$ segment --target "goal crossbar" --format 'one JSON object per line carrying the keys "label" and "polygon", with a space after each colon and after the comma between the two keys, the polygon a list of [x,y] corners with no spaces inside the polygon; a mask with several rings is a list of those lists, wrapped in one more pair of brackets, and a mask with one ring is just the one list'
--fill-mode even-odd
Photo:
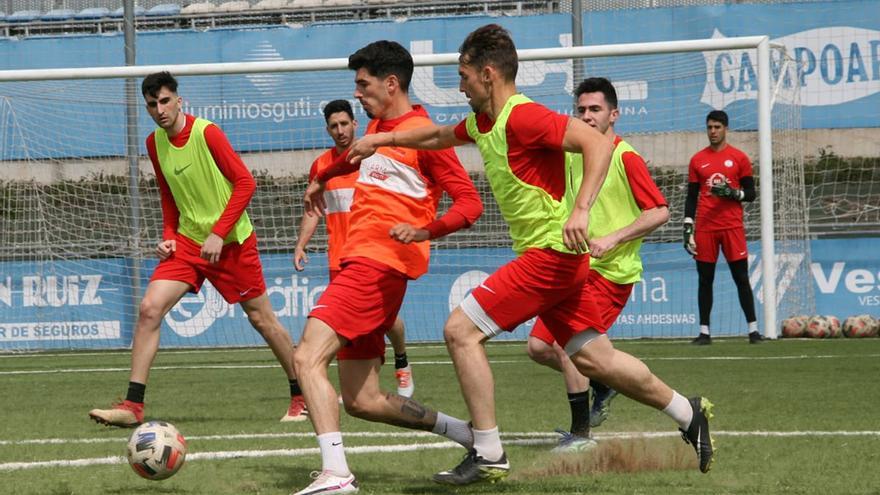
{"label": "goal crossbar", "polygon": [[[573,59],[660,54],[678,52],[714,51],[738,49],[756,49],[757,53],[759,164],[760,196],[762,207],[760,212],[761,222],[762,273],[764,296],[764,333],[769,338],[776,338],[777,301],[775,243],[773,210],[772,134],[771,121],[772,99],[770,49],[784,49],[783,45],[771,44],[768,36],[755,36],[570,47],[517,50],[520,61]],[[345,58],[276,61],[107,67],[97,68],[70,68],[0,71],[0,82],[19,81],[39,81],[69,79],[110,79],[142,77],[158,71],[171,70],[176,76],[315,71],[345,70],[349,61]],[[455,65],[458,61],[459,53],[414,55],[415,66]]]}

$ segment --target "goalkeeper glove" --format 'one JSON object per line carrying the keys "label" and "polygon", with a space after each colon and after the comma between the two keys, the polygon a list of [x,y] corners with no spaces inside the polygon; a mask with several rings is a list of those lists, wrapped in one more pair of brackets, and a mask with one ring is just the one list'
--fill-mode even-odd
{"label": "goalkeeper glove", "polygon": [[732,199],[733,200],[740,201],[744,198],[744,194],[743,190],[731,188],[729,184],[725,182],[726,183],[717,184],[712,186],[710,190],[712,194],[722,198]]}
{"label": "goalkeeper glove", "polygon": [[694,236],[694,223],[693,219],[689,218],[685,218],[683,228],[683,244],[686,251],[693,256],[697,255],[696,250],[696,246]]}

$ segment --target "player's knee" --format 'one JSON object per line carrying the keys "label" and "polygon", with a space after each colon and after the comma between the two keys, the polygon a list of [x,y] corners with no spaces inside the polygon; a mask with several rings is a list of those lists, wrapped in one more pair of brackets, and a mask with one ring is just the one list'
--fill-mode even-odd
{"label": "player's knee", "polygon": [[529,338],[527,342],[527,354],[532,360],[540,364],[550,366],[556,358],[556,354],[553,348],[541,340],[533,338]]}
{"label": "player's knee", "polygon": [[164,316],[164,308],[155,301],[145,298],[141,302],[139,308],[139,319],[143,321],[148,321],[153,322],[161,320]]}
{"label": "player's knee", "polygon": [[347,399],[343,401],[343,405],[346,412],[351,416],[363,419],[369,419],[375,416],[375,401],[366,400],[360,395],[349,400]]}
{"label": "player's knee", "polygon": [[254,329],[261,334],[265,334],[271,330],[270,322],[270,318],[258,311],[252,311],[247,314],[248,320]]}
{"label": "player's knee", "polygon": [[302,346],[298,346],[294,351],[293,356],[294,368],[299,379],[303,379],[304,376],[317,369],[320,365],[316,355],[310,352]]}

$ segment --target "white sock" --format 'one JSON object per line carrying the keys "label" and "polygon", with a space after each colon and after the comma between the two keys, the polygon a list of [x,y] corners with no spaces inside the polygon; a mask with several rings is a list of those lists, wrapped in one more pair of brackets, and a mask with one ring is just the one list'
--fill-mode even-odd
{"label": "white sock", "polygon": [[445,437],[461,445],[467,449],[471,449],[474,444],[474,436],[470,426],[464,421],[444,414],[444,413],[437,411],[437,420],[433,428],[432,432]]}
{"label": "white sock", "polygon": [[709,326],[707,325],[700,325],[700,334],[710,335]]}
{"label": "white sock", "polygon": [[673,390],[673,396],[671,401],[662,411],[676,421],[682,430],[687,430],[691,423],[693,418],[693,409],[688,399],[681,395],[677,392]]}
{"label": "white sock", "polygon": [[478,455],[489,461],[495,461],[500,460],[503,454],[504,454],[500,439],[500,435],[497,426],[489,430],[481,430],[473,429],[474,443],[474,448]]}
{"label": "white sock", "polygon": [[755,322],[750,322],[748,323],[748,327],[749,333],[758,332],[758,328],[757,321],[753,321]]}
{"label": "white sock", "polygon": [[322,457],[322,470],[331,472],[336,475],[345,477],[351,475],[345,456],[341,433],[337,431],[323,434],[317,436],[318,441]]}

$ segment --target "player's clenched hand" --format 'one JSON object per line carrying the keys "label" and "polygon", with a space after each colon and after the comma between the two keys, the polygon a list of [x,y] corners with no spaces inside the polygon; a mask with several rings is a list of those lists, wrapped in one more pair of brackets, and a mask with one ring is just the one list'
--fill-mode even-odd
{"label": "player's clenched hand", "polygon": [[349,150],[347,158],[348,161],[353,164],[357,164],[362,160],[374,154],[379,146],[387,139],[386,134],[388,133],[379,133],[362,136],[363,137],[355,141]]}
{"label": "player's clenched hand", "polygon": [[322,217],[325,215],[326,207],[326,203],[324,197],[325,183],[321,182],[317,180],[313,180],[308,186],[304,194],[304,202],[305,210],[308,215]]}
{"label": "player's clenched hand", "polygon": [[399,242],[406,244],[424,241],[429,239],[429,234],[428,230],[416,228],[409,224],[405,223],[400,223],[390,229],[389,236]]}
{"label": "player's clenched hand", "polygon": [[580,208],[576,206],[570,215],[563,228],[563,240],[566,247],[579,253],[584,253],[588,252],[588,246],[587,233],[589,222],[589,209]]}
{"label": "player's clenched hand", "polygon": [[600,258],[616,247],[617,243],[611,235],[594,239],[590,239],[588,242],[591,257]]}
{"label": "player's clenched hand", "polygon": [[176,240],[164,240],[159,242],[156,249],[156,254],[160,260],[164,260],[168,258],[172,254],[176,251]]}
{"label": "player's clenched hand", "polygon": [[223,245],[223,238],[212,232],[205,241],[202,246],[200,253],[200,257],[206,260],[210,263],[215,263],[219,260]]}
{"label": "player's clenched hand", "polygon": [[294,266],[297,271],[303,271],[309,259],[304,249],[298,246],[296,246],[294,254]]}

